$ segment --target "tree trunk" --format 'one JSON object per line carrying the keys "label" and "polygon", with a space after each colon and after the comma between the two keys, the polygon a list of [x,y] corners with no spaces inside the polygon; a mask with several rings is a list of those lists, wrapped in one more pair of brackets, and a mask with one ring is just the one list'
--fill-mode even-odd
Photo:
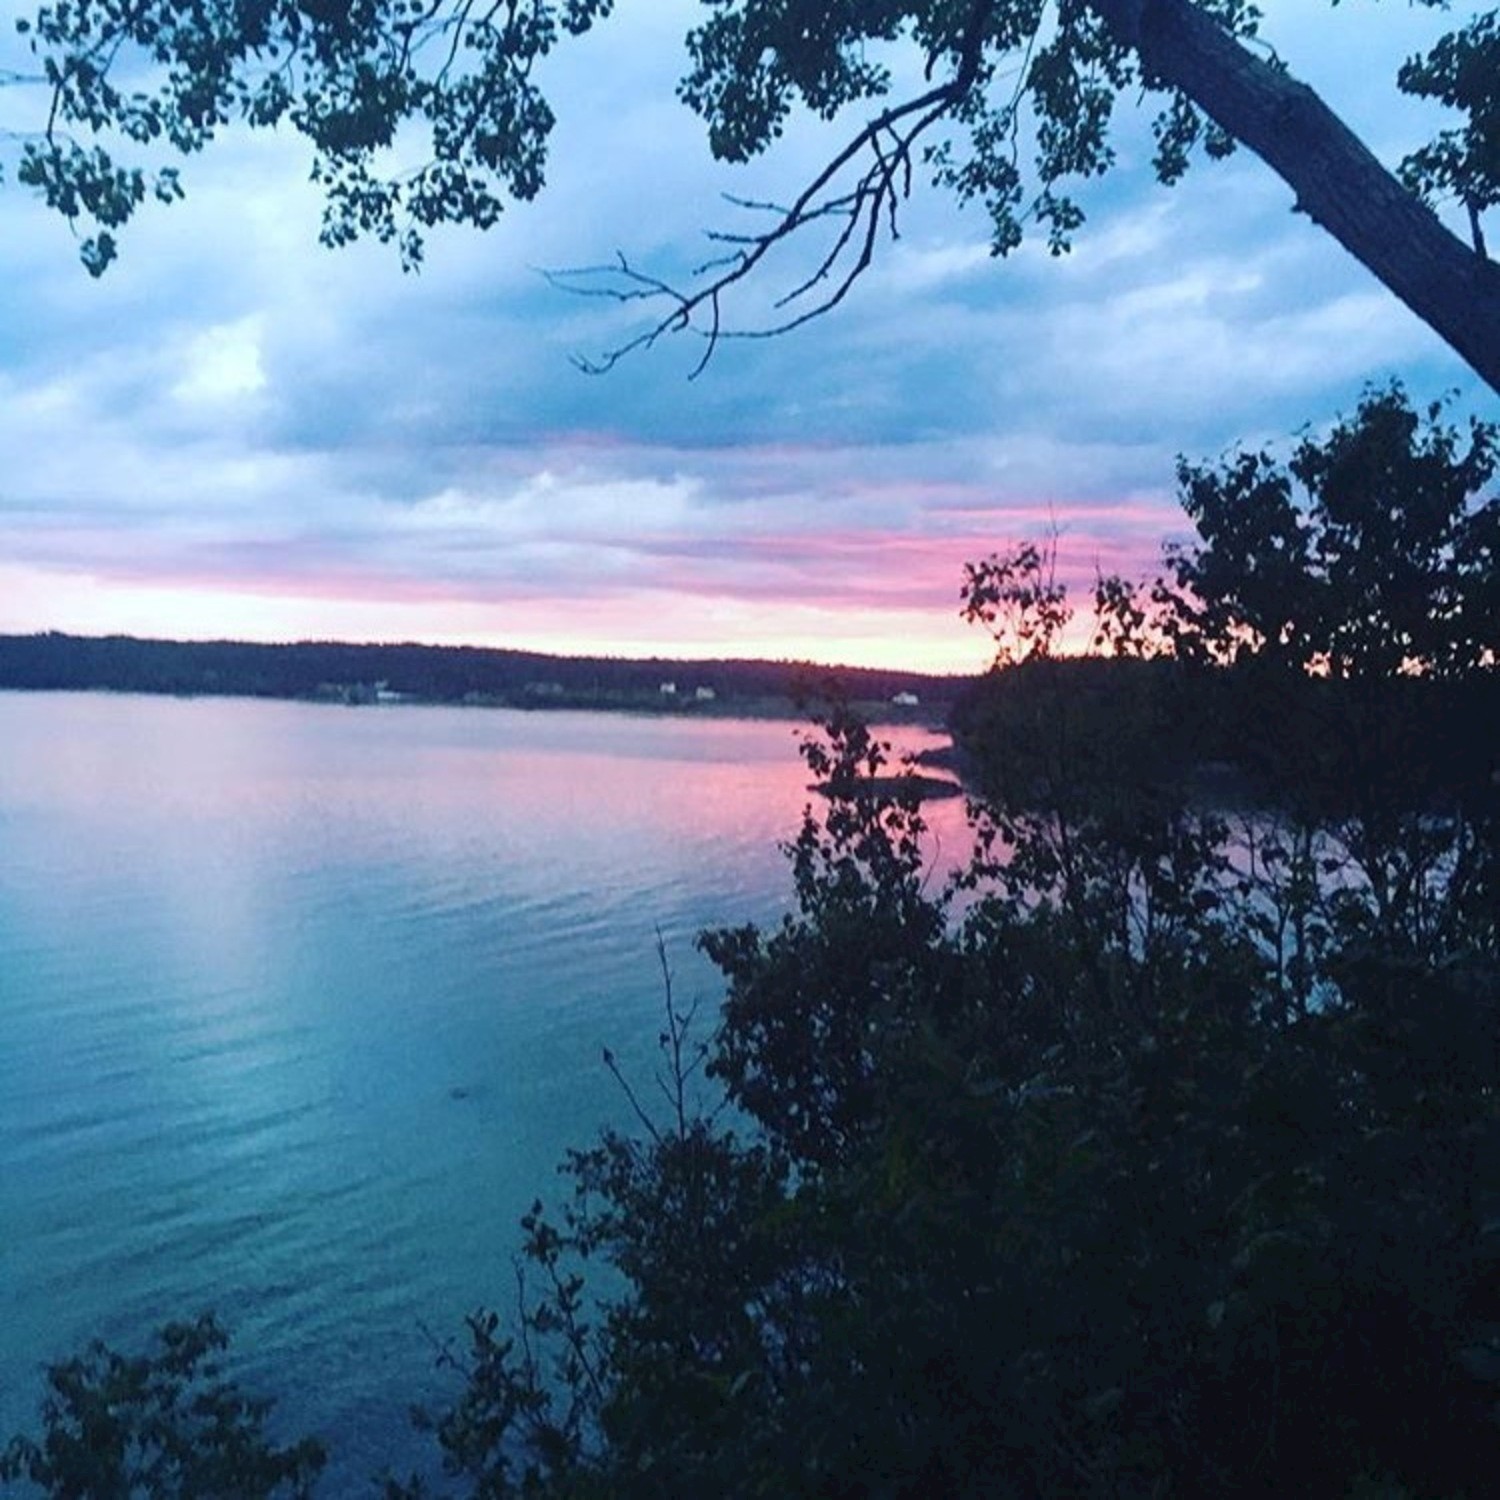
{"label": "tree trunk", "polygon": [[1296,208],[1328,232],[1441,337],[1498,393],[1500,389],[1500,268],[1450,233],[1373,155],[1312,90],[1254,55],[1190,0],[1086,0],[1120,42],[1135,51],[1148,78],[1179,89],[1233,137],[1268,163],[1296,193]]}

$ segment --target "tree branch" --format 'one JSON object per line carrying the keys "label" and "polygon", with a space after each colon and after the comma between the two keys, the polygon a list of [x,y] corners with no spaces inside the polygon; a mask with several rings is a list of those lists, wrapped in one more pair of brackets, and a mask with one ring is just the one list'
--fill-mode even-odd
{"label": "tree branch", "polygon": [[[910,194],[914,143],[967,96],[980,78],[985,33],[997,0],[975,0],[951,79],[887,110],[864,125],[786,207],[732,198],[739,206],[767,210],[777,217],[765,232],[746,234],[711,233],[710,239],[743,247],[706,268],[725,268],[695,290],[686,291],[642,272],[618,252],[616,265],[544,272],[551,283],[573,292],[627,302],[659,298],[673,303],[672,309],[651,326],[596,359],[575,358],[574,363],[588,374],[606,373],[632,353],[654,346],[665,334],[694,331],[705,340],[704,351],[688,377],[696,380],[723,339],[768,339],[789,333],[835,309],[871,264],[883,221],[892,239],[899,238],[896,205]],[[766,328],[726,329],[721,321],[722,296],[757,270],[773,250],[812,223],[839,218],[843,225],[813,271],[773,303],[780,312],[832,281],[826,295]],[[834,191],[839,179],[866,153],[872,158],[848,192]],[[695,325],[701,315],[708,326]]]}
{"label": "tree branch", "polygon": [[[1476,216],[1471,215],[1474,248],[1446,229],[1433,212],[1401,184],[1312,90],[1248,48],[1192,0],[1083,0],[1120,44],[1136,54],[1147,86],[1178,89],[1228,134],[1262,158],[1295,191],[1295,207],[1328,232],[1451,347],[1490,385],[1500,392],[1500,269],[1485,254]],[[549,273],[554,285],[623,302],[663,299],[671,311],[600,358],[575,360],[584,371],[600,374],[669,333],[697,332],[705,346],[690,378],[699,375],[722,339],[776,338],[837,308],[872,262],[883,224],[897,238],[896,208],[909,192],[913,148],[920,137],[960,105],[980,82],[994,0],[980,0],[973,8],[950,80],[882,113],[857,132],[788,206],[744,204],[776,215],[763,232],[709,236],[738,250],[703,269],[718,272],[698,287],[677,287],[644,273],[622,256],[616,266]],[[723,297],[758,269],[776,248],[818,221],[839,219],[839,231],[812,271],[773,303],[777,312],[796,307],[795,314],[756,329],[726,328],[722,321]],[[837,184],[865,156],[870,159],[846,191]],[[1016,87],[1025,91],[1028,67]]]}
{"label": "tree branch", "polygon": [[1500,269],[1457,237],[1379,161],[1313,90],[1255,55],[1190,0],[1086,0],[1121,43],[1135,50],[1149,81],[1179,89],[1234,138],[1254,152],[1294,190],[1296,207],[1329,233],[1449,345],[1492,387],[1500,392]]}
{"label": "tree branch", "polygon": [[[617,266],[569,269],[544,273],[553,284],[572,291],[624,302],[661,298],[673,302],[673,309],[650,327],[596,359],[574,360],[587,373],[606,373],[632,352],[652,347],[663,335],[696,330],[706,341],[705,349],[689,378],[698,377],[722,339],[773,338],[790,332],[836,308],[871,263],[883,220],[895,239],[897,202],[909,193],[912,148],[917,139],[950,109],[958,97],[956,80],[885,112],[862,128],[839,152],[765,232],[750,234],[714,234],[714,239],[744,247],[718,262],[728,268],[693,291],[684,291],[638,270],[620,253]],[[774,304],[779,310],[796,302],[837,274],[836,284],[816,302],[767,328],[725,329],[719,319],[722,295],[752,274],[775,248],[814,222],[831,218],[843,219],[843,226],[814,271]],[[874,158],[850,191],[825,196],[845,169],[865,151]],[[852,245],[859,246],[851,264],[838,266]],[[708,318],[708,328],[694,326],[700,313]],[[600,283],[601,276],[617,278],[617,284]]]}

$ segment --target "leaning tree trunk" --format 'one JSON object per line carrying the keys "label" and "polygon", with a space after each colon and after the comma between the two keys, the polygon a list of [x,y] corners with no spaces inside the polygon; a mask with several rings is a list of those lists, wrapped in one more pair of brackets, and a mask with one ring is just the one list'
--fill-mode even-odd
{"label": "leaning tree trunk", "polygon": [[1328,232],[1440,336],[1494,389],[1500,392],[1500,267],[1451,233],[1374,156],[1313,91],[1254,55],[1190,0],[1086,0],[1121,42],[1135,51],[1148,77],[1182,91],[1235,139],[1256,153],[1293,188],[1297,208]]}

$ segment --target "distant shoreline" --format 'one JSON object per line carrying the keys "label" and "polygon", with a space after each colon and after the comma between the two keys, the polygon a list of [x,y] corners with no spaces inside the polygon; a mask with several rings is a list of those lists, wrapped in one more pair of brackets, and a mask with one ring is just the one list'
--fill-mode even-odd
{"label": "distant shoreline", "polygon": [[[172,698],[184,701],[232,701],[299,704],[324,707],[389,710],[416,708],[514,712],[523,714],[588,713],[658,719],[809,723],[818,704],[810,701],[801,706],[788,699],[720,699],[710,704],[680,703],[675,706],[615,699],[537,702],[510,701],[495,697],[458,700],[409,696],[375,702],[354,702],[326,696],[240,691],[229,689],[203,691],[141,688],[132,686],[16,685],[0,681],[0,693],[45,695],[75,693],[104,696]],[[940,710],[902,709],[880,700],[845,699],[847,706],[872,728],[914,728],[945,736],[951,732]]]}
{"label": "distant shoreline", "polygon": [[945,730],[952,704],[971,678],[857,667],[830,667],[808,662],[563,657],[493,648],[308,642],[274,645],[243,642],[183,642],[122,636],[88,637],[53,633],[0,637],[0,689],[27,691],[105,691],[184,697],[233,697],[368,706],[418,705],[505,708],[527,712],[567,710],[679,717],[807,720],[815,706],[838,694],[870,722]]}

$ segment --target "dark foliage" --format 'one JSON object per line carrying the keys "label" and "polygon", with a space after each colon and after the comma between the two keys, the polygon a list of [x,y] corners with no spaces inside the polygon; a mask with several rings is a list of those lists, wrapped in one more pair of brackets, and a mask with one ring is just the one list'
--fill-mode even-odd
{"label": "dark foliage", "polygon": [[[1362,571],[1324,565],[1339,547],[1323,538],[1281,575],[1286,592],[1357,593],[1375,568],[1411,576],[1462,646],[1428,630],[1422,651],[1443,669],[1416,673],[1376,620],[1352,634],[1328,607],[1300,657],[1247,643],[1231,586],[1186,596],[1184,577],[1257,578],[1258,552],[1229,565],[1211,514],[1228,514],[1235,473],[1184,475],[1203,540],[1153,602],[1113,580],[1099,585],[1100,637],[1124,659],[1066,662],[1051,652],[1069,611],[1038,547],[971,567],[964,600],[1010,665],[965,710],[985,794],[974,806],[975,859],[946,885],[929,869],[919,806],[858,791],[886,770],[884,748],[838,712],[806,751],[831,800],[790,846],[798,909],[777,927],[705,935],[730,989],[706,1065],[754,1131],[749,1144],[702,1117],[574,1159],[578,1196],[539,1258],[602,1256],[628,1278],[587,1343],[598,1380],[561,1456],[543,1455],[522,1423],[510,1433],[539,1493],[1227,1495],[1273,1493],[1465,1494],[1500,1458],[1494,1403],[1500,1366],[1500,951],[1493,922],[1495,824],[1479,800],[1493,773],[1493,742],[1457,717],[1491,691],[1495,635],[1484,613],[1436,607],[1476,578],[1461,538],[1426,554],[1388,513],[1394,496],[1442,496],[1423,523],[1453,537],[1491,525],[1494,503],[1477,501],[1487,429],[1463,453],[1391,391],[1296,455],[1310,497],[1294,523],[1316,537],[1335,494]],[[1356,691],[1400,725],[1372,748],[1333,737],[1295,753],[1314,713],[1346,713]],[[545,1286],[527,1327],[580,1333],[577,1306]],[[1243,807],[1233,808],[1200,773],[1206,750],[1240,762]],[[1446,717],[1455,728],[1442,754],[1408,756],[1414,726]],[[1354,640],[1338,671],[1309,679],[1306,665],[1333,640]],[[1236,514],[1277,557],[1276,534],[1235,491]],[[1377,752],[1405,758],[1415,774],[1373,776]],[[1213,668],[1214,629],[1240,666]],[[1275,692],[1299,712],[1267,714]]]}
{"label": "dark foliage", "polygon": [[205,1315],[194,1322],[166,1325],[149,1355],[124,1356],[95,1341],[83,1354],[51,1366],[42,1410],[43,1436],[15,1438],[0,1459],[0,1478],[28,1493],[40,1493],[66,1500],[298,1500],[311,1494],[325,1460],[321,1445],[307,1438],[283,1448],[270,1441],[264,1426],[273,1402],[247,1397],[234,1382],[223,1379],[216,1357],[228,1342],[217,1322]]}

